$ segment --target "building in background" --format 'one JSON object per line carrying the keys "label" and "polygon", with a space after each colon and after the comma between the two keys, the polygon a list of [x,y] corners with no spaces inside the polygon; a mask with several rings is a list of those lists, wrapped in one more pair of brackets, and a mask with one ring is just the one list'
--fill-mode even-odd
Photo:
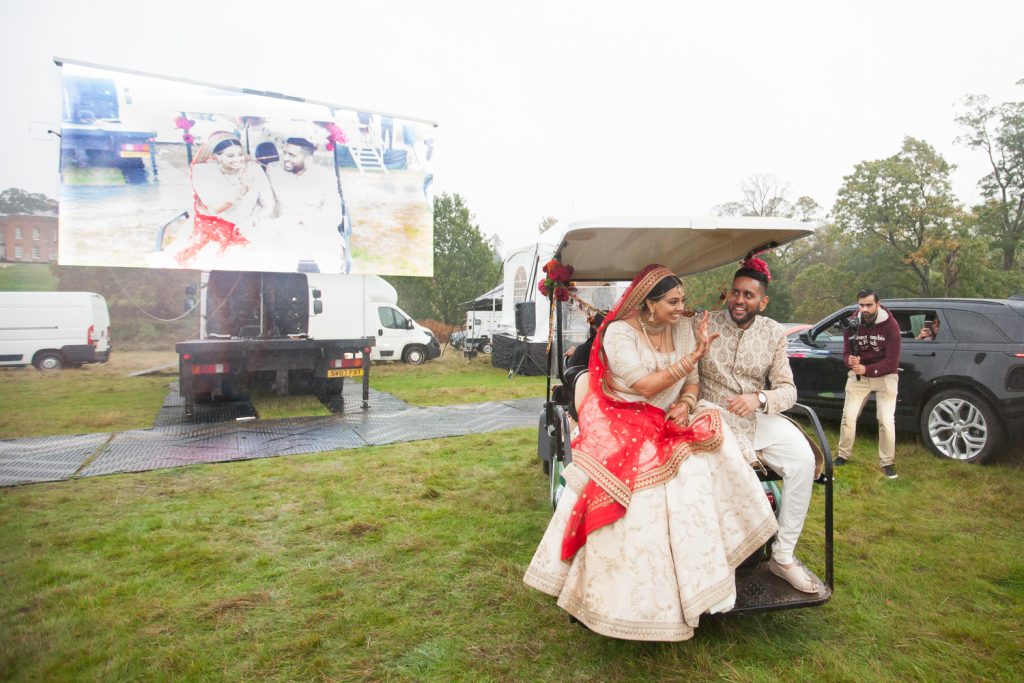
{"label": "building in background", "polygon": [[16,215],[0,215],[0,262],[45,263],[57,260],[58,237],[58,220],[56,216],[14,214]]}

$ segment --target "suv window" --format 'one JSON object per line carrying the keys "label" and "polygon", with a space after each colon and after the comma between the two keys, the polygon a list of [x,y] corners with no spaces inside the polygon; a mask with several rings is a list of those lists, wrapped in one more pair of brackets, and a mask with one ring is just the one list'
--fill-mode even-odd
{"label": "suv window", "polygon": [[935,330],[934,340],[945,341],[952,341],[952,335],[946,330],[942,329],[936,309],[904,309],[891,311],[899,326],[901,337],[904,341],[913,341],[918,340],[927,341],[932,340],[922,336],[922,331],[927,324],[929,330]]}
{"label": "suv window", "polygon": [[961,341],[968,342],[997,343],[1010,341],[994,323],[985,317],[973,312],[961,310],[948,310],[946,313],[957,338]]}

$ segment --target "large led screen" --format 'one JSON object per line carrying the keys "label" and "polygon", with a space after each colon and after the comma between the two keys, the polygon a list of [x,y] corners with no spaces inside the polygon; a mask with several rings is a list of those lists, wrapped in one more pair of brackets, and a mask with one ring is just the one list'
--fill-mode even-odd
{"label": "large led screen", "polygon": [[435,125],[430,122],[318,104],[291,97],[169,79],[64,62],[58,262],[65,265],[431,276],[432,272],[432,192]]}

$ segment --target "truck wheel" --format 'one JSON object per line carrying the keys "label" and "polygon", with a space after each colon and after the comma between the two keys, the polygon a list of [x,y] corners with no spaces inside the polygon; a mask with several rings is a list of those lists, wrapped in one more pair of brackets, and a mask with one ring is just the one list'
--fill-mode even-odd
{"label": "truck wheel", "polygon": [[920,419],[920,433],[925,446],[938,456],[970,463],[985,463],[1002,449],[1005,439],[1002,427],[998,417],[985,400],[973,392],[965,390],[943,390],[934,395],[925,406]]}
{"label": "truck wheel", "polygon": [[491,342],[484,342],[480,347],[480,351],[484,354],[491,354],[493,349]]}
{"label": "truck wheel", "polygon": [[62,355],[58,352],[43,352],[38,354],[34,361],[35,368],[45,372],[58,370],[64,367],[66,363]]}
{"label": "truck wheel", "polygon": [[421,365],[426,361],[427,357],[426,350],[421,346],[410,346],[403,354],[403,361],[412,365]]}
{"label": "truck wheel", "polygon": [[344,378],[315,378],[313,385],[313,393],[319,398],[328,398],[342,396],[344,385]]}

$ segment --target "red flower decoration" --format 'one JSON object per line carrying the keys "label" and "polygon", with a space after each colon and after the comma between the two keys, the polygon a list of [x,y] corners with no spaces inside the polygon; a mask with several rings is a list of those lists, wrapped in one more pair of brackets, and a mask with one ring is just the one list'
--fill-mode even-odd
{"label": "red flower decoration", "polygon": [[183,141],[188,144],[193,144],[195,140],[193,136],[189,133],[185,132],[182,137],[183,137]]}
{"label": "red flower decoration", "polygon": [[765,261],[756,257],[751,257],[741,262],[741,268],[755,271],[764,275],[767,280],[771,281],[771,273]]}
{"label": "red flower decoration", "polygon": [[571,266],[562,264],[558,260],[552,259],[542,267],[547,276],[539,281],[538,288],[542,295],[554,298],[559,301],[568,301],[575,288],[570,282],[575,269]]}
{"label": "red flower decoration", "polygon": [[183,114],[175,118],[175,126],[180,129],[187,131],[193,127],[196,122],[190,119]]}

